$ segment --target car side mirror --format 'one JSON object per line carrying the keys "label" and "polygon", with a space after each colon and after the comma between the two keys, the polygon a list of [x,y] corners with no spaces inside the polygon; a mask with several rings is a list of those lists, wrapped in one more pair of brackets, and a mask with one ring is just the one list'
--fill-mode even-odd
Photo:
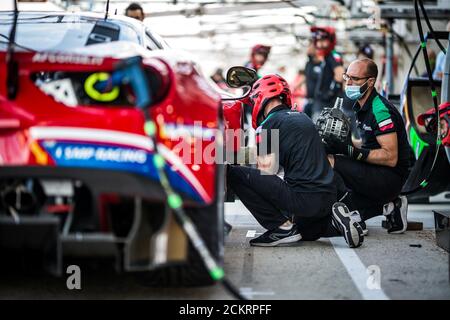
{"label": "car side mirror", "polygon": [[252,86],[254,82],[258,81],[258,76],[255,70],[248,68],[240,66],[235,66],[230,68],[227,72],[226,81],[227,85],[232,88],[239,88],[245,86]]}

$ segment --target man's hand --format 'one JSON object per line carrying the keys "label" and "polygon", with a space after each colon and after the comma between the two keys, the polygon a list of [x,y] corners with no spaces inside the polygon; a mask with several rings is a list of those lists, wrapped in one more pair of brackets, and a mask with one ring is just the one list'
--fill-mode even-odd
{"label": "man's hand", "polygon": [[347,149],[347,143],[343,143],[339,141],[328,141],[322,140],[325,150],[327,154],[333,154],[331,155],[338,154],[345,154]]}
{"label": "man's hand", "polygon": [[353,146],[351,136],[351,132],[349,132],[344,142],[336,138],[331,137],[327,138],[322,139],[327,154],[342,154],[347,155],[349,146]]}
{"label": "man's hand", "polygon": [[370,151],[369,149],[358,148],[354,146],[351,139],[351,135],[348,136],[346,141],[343,142],[335,139],[331,139],[328,141],[324,141],[325,151],[326,149],[327,154],[340,154],[348,156],[356,160],[363,161],[367,159],[369,155]]}
{"label": "man's hand", "polygon": [[325,140],[322,140],[324,146],[327,153],[328,154],[346,154],[347,150],[348,142],[343,142],[336,139],[329,139]]}

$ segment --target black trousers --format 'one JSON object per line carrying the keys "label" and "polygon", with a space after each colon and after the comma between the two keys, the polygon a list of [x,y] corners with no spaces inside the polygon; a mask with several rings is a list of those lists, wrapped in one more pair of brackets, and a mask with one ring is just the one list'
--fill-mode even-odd
{"label": "black trousers", "polygon": [[344,156],[335,156],[335,166],[334,164],[335,179],[338,190],[338,199],[345,195],[348,191],[348,195],[342,201],[352,210],[358,210],[361,216],[364,221],[376,216],[382,215],[383,211],[383,205],[395,199],[400,193],[407,177],[397,172],[395,168],[384,166],[370,164],[366,162],[357,161]]}
{"label": "black trousers", "polygon": [[337,234],[331,224],[331,208],[333,203],[336,202],[336,193],[332,192],[328,193],[320,192],[303,193],[295,191],[283,180],[275,175],[263,175],[260,170],[252,168],[240,166],[228,166],[227,171],[227,179],[228,187],[232,189],[246,207],[263,227],[270,230],[278,227],[289,219],[295,222],[303,239],[312,241],[322,237],[336,236]]}

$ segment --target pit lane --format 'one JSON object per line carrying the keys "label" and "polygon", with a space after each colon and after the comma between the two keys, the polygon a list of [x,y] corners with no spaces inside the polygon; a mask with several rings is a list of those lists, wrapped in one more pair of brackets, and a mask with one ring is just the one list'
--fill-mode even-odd
{"label": "pit lane", "polygon": [[[369,234],[361,248],[350,250],[340,238],[324,239],[314,242],[304,242],[288,247],[264,248],[250,247],[248,243],[250,238],[264,231],[240,202],[226,203],[226,219],[234,226],[225,243],[225,271],[232,282],[238,286],[242,294],[252,299],[450,299],[449,264],[449,254],[436,245],[434,231],[433,209],[449,210],[450,204],[409,205],[408,220],[424,222],[424,231],[408,231],[402,235],[388,235],[385,229],[381,229],[381,217],[370,220],[368,224]],[[0,299],[232,299],[221,286],[190,288],[146,288],[138,284],[131,274],[116,275],[112,268],[108,268],[103,265],[81,265],[81,290],[68,290],[66,286],[66,277],[59,278],[31,272],[24,274],[18,271],[9,271],[0,275]],[[378,289],[376,279],[380,279],[380,285]]]}

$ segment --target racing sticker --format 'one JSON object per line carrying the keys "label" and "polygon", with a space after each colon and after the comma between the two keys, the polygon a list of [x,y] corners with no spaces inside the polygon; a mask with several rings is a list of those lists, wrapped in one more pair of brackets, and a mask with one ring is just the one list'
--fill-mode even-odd
{"label": "racing sticker", "polygon": [[152,174],[149,169],[151,163],[149,154],[145,150],[127,147],[105,146],[84,143],[80,144],[61,142],[44,142],[43,146],[52,157],[57,165],[62,166],[78,166],[118,170],[124,170],[149,175],[156,178],[155,172]]}
{"label": "racing sticker", "polygon": [[37,53],[32,57],[32,62],[37,63],[43,63],[47,62],[51,63],[70,64],[97,65],[95,66],[102,65],[104,60],[102,57],[94,57],[78,55],[57,54],[55,53],[42,53]]}
{"label": "racing sticker", "polygon": [[[124,171],[143,175],[154,180],[158,179],[157,171],[153,163],[153,154],[145,150],[136,148],[102,145],[87,143],[58,142],[52,141],[45,141],[41,144],[53,159],[57,166],[70,167],[80,167],[104,169]],[[185,180],[181,174],[170,167],[166,167],[166,173],[168,174],[171,185],[178,191],[184,192],[198,202],[207,201],[192,185]]]}
{"label": "racing sticker", "polygon": [[60,140],[71,141],[83,141],[83,143],[87,143],[92,142],[97,143],[116,144],[120,144],[152,152],[154,147],[152,141],[148,137],[137,134],[112,130],[88,128],[76,127],[56,127],[36,126],[30,128],[30,133],[33,138],[37,140],[54,141]]}

